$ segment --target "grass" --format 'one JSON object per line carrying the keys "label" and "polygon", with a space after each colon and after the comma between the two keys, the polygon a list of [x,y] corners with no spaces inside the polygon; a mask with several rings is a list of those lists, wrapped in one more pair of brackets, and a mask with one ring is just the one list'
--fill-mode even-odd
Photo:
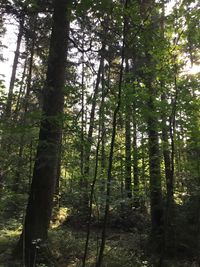
{"label": "grass", "polygon": [[[128,232],[123,231],[119,229],[110,228],[107,232],[107,239],[105,249],[103,267],[152,267],[156,266],[155,262],[158,261],[158,256],[154,255],[146,256],[145,251],[148,238],[147,232],[144,234],[140,232],[136,228]],[[73,225],[67,225],[63,226],[63,221],[68,217],[68,210],[62,207],[55,217],[51,225],[51,228],[49,232],[49,241],[47,245],[51,252],[52,258],[49,259],[49,263],[45,264],[38,264],[37,267],[81,267],[84,252],[86,233],[84,229],[78,228],[74,228]],[[5,220],[1,219],[2,223],[0,226],[0,267],[23,267],[20,263],[12,260],[12,251],[16,244],[22,229],[22,227],[16,219]],[[101,229],[92,227],[91,236],[89,244],[86,267],[94,267],[100,245]],[[166,259],[162,266],[163,267],[195,267],[200,266],[194,261],[189,261],[177,259]]]}
{"label": "grass", "polygon": [[7,222],[6,225],[1,225],[0,236],[0,267],[11,267],[20,266],[17,262],[13,262],[12,259],[12,253],[14,246],[15,246],[21,232],[21,227],[16,220],[11,220]]}

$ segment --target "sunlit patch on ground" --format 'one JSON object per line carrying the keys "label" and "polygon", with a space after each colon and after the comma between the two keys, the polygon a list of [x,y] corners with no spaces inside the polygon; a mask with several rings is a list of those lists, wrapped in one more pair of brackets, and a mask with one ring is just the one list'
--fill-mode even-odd
{"label": "sunlit patch on ground", "polygon": [[16,229],[7,229],[5,226],[0,232],[0,253],[4,252],[2,251],[8,244],[13,242],[13,240],[15,241],[19,236],[21,232],[22,228],[18,226]]}
{"label": "sunlit patch on ground", "polygon": [[[13,227],[9,229],[4,226],[0,231],[0,266],[3,267],[12,266],[10,265],[8,265],[8,261],[11,259],[12,251],[17,242],[18,239],[20,235],[22,229],[21,226],[17,225],[14,223],[13,222]],[[14,266],[19,266],[17,265],[12,265]]]}
{"label": "sunlit patch on ground", "polygon": [[53,229],[58,227],[65,221],[69,214],[69,209],[65,207],[60,207],[59,210],[53,212],[56,212],[53,215],[54,218],[53,219],[51,223],[51,228]]}

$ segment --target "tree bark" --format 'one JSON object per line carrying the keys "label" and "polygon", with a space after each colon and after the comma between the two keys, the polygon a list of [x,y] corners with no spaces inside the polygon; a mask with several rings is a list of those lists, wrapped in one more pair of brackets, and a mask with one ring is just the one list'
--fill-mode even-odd
{"label": "tree bark", "polygon": [[156,109],[154,103],[155,93],[150,83],[148,86],[149,93],[148,108],[149,114],[147,124],[148,128],[149,146],[149,161],[150,183],[150,194],[151,212],[152,232],[152,236],[156,236],[162,234],[163,218],[162,196],[161,183],[160,157],[159,145],[157,119],[155,113],[156,113]]}
{"label": "tree bark", "polygon": [[[131,106],[129,88],[126,88],[126,93],[125,116],[125,187],[126,197],[131,198],[132,198],[132,188],[131,165],[132,167],[131,160]],[[126,74],[128,74],[129,70],[128,61],[126,58]]]}
{"label": "tree bark", "polygon": [[65,0],[56,0],[54,4],[53,25],[50,43],[46,84],[44,89],[43,110],[43,116],[40,127],[39,140],[34,168],[32,181],[23,230],[17,247],[21,250],[24,245],[25,249],[26,266],[34,266],[37,241],[44,242],[47,240],[47,235],[51,217],[53,199],[56,183],[57,172],[59,155],[59,151],[62,133],[62,118],[64,102],[65,71],[67,50],[67,42],[69,19],[70,1],[66,2]]}
{"label": "tree bark", "polygon": [[150,200],[151,212],[152,234],[152,240],[157,243],[159,248],[160,243],[157,242],[161,240],[163,232],[163,214],[162,193],[161,180],[160,157],[159,139],[158,130],[158,125],[157,110],[155,102],[157,95],[157,91],[154,84],[155,74],[155,64],[154,55],[150,54],[153,50],[153,47],[155,39],[155,34],[159,31],[158,26],[155,19],[154,9],[153,9],[155,2],[154,0],[144,0],[141,6],[141,18],[143,21],[148,19],[149,22],[145,29],[144,41],[145,43],[145,66],[149,71],[143,74],[143,78],[145,83],[148,96],[147,105],[148,109],[147,120],[147,127],[149,142],[148,140],[149,160],[150,188]]}
{"label": "tree bark", "polygon": [[102,91],[101,108],[101,115],[100,113],[101,119],[101,135],[102,133],[101,140],[101,192],[103,192],[104,194],[105,188],[105,178],[106,160],[106,155],[105,151],[106,137],[105,120],[105,99],[106,95],[105,86],[105,81],[104,68],[103,66],[102,81]]}
{"label": "tree bark", "polygon": [[[139,176],[138,159],[138,154],[137,137],[137,131],[136,116],[134,115],[133,128],[133,172],[134,176],[133,174],[134,193],[134,205],[136,208],[139,207],[140,203],[139,196]],[[136,110],[134,110],[134,112],[135,114]]]}
{"label": "tree bark", "polygon": [[[80,167],[81,177],[80,182],[81,186],[83,184],[84,170],[84,136],[84,111],[85,113],[84,104],[85,93],[84,90],[85,74],[84,57],[84,52],[82,54],[81,60],[82,59],[82,74],[81,81],[81,142],[80,160],[81,162]],[[84,50],[84,35],[83,33],[82,48]]]}

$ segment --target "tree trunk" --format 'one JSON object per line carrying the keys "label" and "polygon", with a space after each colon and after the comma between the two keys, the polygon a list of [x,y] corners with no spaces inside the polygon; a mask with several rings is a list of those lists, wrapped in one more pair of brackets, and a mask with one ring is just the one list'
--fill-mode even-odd
{"label": "tree trunk", "polygon": [[36,247],[36,242],[46,242],[48,229],[50,223],[54,193],[56,184],[57,171],[58,165],[59,151],[62,133],[62,119],[64,100],[65,68],[66,64],[67,45],[67,41],[69,18],[69,7],[65,0],[56,0],[54,8],[53,21],[52,35],[51,35],[47,74],[46,83],[44,90],[43,113],[43,118],[41,122],[39,137],[39,141],[33,173],[31,188],[27,207],[23,231],[18,244],[19,249],[25,248],[25,257],[27,266],[34,266]]}
{"label": "tree trunk", "polygon": [[[170,150],[169,141],[169,136],[168,132],[167,119],[164,111],[162,115],[162,133],[163,151],[164,160],[165,172],[166,181],[167,197],[167,201],[168,203],[172,203],[173,201],[173,173],[171,163],[171,158],[170,154],[171,154]],[[166,101],[166,97],[164,93],[163,92],[161,101]]]}
{"label": "tree trunk", "polygon": [[[172,131],[171,126],[171,120],[172,116],[170,116],[170,125],[168,128],[167,123],[167,117],[165,107],[162,111],[162,132],[163,152],[165,168],[166,185],[167,191],[167,209],[170,209],[170,207],[173,203],[173,195],[174,175],[174,169],[173,171],[174,160],[173,149],[170,151],[169,138],[169,132],[171,136]],[[161,2],[162,6],[162,13],[160,21],[161,37],[161,38],[164,43],[165,37],[165,6],[164,1]],[[163,105],[162,105],[164,108],[166,103],[167,103],[167,99],[165,89],[166,91],[164,84],[165,84],[163,80],[161,80],[161,87],[162,91],[161,100]],[[173,114],[174,107],[173,105],[172,108],[172,112]],[[171,145],[172,149],[174,145]],[[176,106],[176,102],[175,100],[175,104]],[[176,77],[176,72],[175,75]]]}
{"label": "tree trunk", "polygon": [[102,78],[102,89],[101,106],[100,120],[101,124],[101,178],[100,184],[101,182],[101,188],[100,186],[101,193],[103,193],[104,195],[105,189],[105,179],[106,161],[106,155],[105,151],[106,137],[105,120],[105,98],[107,93],[105,87],[105,70],[103,65]]}
{"label": "tree trunk", "polygon": [[[126,91],[126,95],[125,114],[125,189],[126,197],[131,198],[132,198],[132,186],[131,167],[131,124],[131,109],[130,94],[130,90],[127,85]],[[129,70],[128,61],[126,58],[126,74],[128,74]]]}
{"label": "tree trunk", "polygon": [[149,113],[148,118],[148,123],[147,121],[148,126],[149,148],[149,161],[150,183],[150,193],[151,211],[152,233],[153,236],[156,236],[162,234],[163,218],[162,196],[161,183],[160,157],[159,144],[158,134],[158,130],[155,105],[154,103],[155,93],[150,83],[148,86],[149,93],[148,108]]}
{"label": "tree trunk", "polygon": [[84,50],[85,36],[84,28],[84,24],[83,22],[81,26],[82,36],[82,40],[81,47],[82,51],[81,60],[81,68],[82,66],[81,75],[81,133],[80,142],[81,140],[80,149],[80,175],[81,173],[80,181],[80,185],[84,184],[83,183],[84,175],[84,165],[85,149],[85,145],[84,147],[85,141],[84,139],[85,135],[85,129],[84,120],[85,110],[84,106],[85,102],[85,61],[85,54]]}
{"label": "tree trunk", "polygon": [[14,57],[10,82],[8,96],[6,107],[5,114],[4,113],[5,118],[9,118],[11,115],[12,103],[13,99],[13,95],[14,83],[15,83],[17,67],[19,59],[20,53],[20,48],[23,35],[24,23],[25,17],[23,13],[22,16],[20,20],[19,26],[19,30],[17,40],[17,44]]}
{"label": "tree trunk", "polygon": [[[154,55],[150,54],[154,45],[156,33],[159,33],[158,23],[156,22],[155,17],[154,9],[150,7],[155,5],[155,0],[144,0],[140,7],[141,9],[141,18],[143,21],[148,20],[149,23],[146,26],[144,34],[145,50],[145,66],[149,71],[143,74],[143,78],[145,83],[148,96],[147,105],[148,109],[147,120],[147,127],[149,142],[148,140],[149,158],[149,163],[150,185],[150,198],[151,212],[152,234],[153,240],[159,247],[160,245],[159,241],[161,240],[163,232],[163,214],[162,195],[161,180],[160,157],[159,139],[158,130],[158,123],[157,110],[155,102],[157,95],[157,91],[154,84],[155,74],[155,64]],[[155,238],[158,237],[159,239]]]}
{"label": "tree trunk", "polygon": [[[22,106],[23,110],[22,119],[21,117],[20,123],[21,125],[25,125],[26,126],[27,121],[27,117],[26,119],[29,104],[29,100],[31,88],[32,75],[33,65],[34,52],[35,46],[36,30],[37,14],[35,14],[33,20],[34,22],[32,31],[33,35],[33,37],[31,40],[30,56],[29,61],[29,66],[27,79],[26,92]],[[19,152],[17,168],[13,185],[13,190],[14,192],[18,192],[20,183],[20,179],[21,173],[20,168],[21,170],[21,164],[23,161],[23,153],[25,144],[24,141],[26,134],[25,132],[21,134],[19,144]]]}
{"label": "tree trunk", "polygon": [[23,72],[21,80],[21,83],[18,95],[17,100],[16,106],[14,112],[14,120],[16,120],[19,114],[18,114],[20,110],[21,107],[22,97],[24,94],[26,85],[24,81],[25,81],[25,79],[27,68],[28,61],[28,57],[27,55],[24,63]]}
{"label": "tree trunk", "polygon": [[97,98],[99,90],[99,86],[101,79],[101,75],[103,70],[104,60],[104,54],[105,46],[103,43],[101,51],[101,57],[98,70],[96,82],[95,86],[94,93],[92,101],[92,105],[90,115],[90,120],[88,133],[87,140],[86,148],[85,153],[85,165],[84,174],[86,180],[89,173],[89,165],[91,148],[92,144],[92,140],[94,128],[95,113],[96,107]]}
{"label": "tree trunk", "polygon": [[145,141],[144,134],[142,131],[141,142],[141,165],[142,163],[141,170],[141,181],[143,188],[145,196],[144,203],[144,205],[147,205],[147,199],[148,191],[147,186],[146,171],[145,152],[145,144],[146,146]]}
{"label": "tree trunk", "polygon": [[90,168],[90,163],[91,149],[93,141],[93,135],[95,124],[95,118],[97,99],[99,91],[99,85],[101,81],[101,75],[103,70],[104,60],[104,52],[105,46],[104,44],[102,45],[101,54],[102,52],[98,70],[96,82],[94,90],[94,93],[92,101],[92,105],[90,115],[90,119],[88,132],[85,149],[85,158],[84,171],[82,181],[83,199],[81,199],[82,204],[82,208],[83,214],[86,207],[86,210],[89,206],[89,198],[87,190],[88,188],[88,180]]}
{"label": "tree trunk", "polygon": [[[137,128],[136,121],[136,117],[134,114],[133,129],[133,150],[134,148],[133,155],[133,169],[134,177],[133,175],[134,191],[134,205],[136,208],[139,207],[139,176],[138,159],[138,155],[137,138]],[[134,110],[134,113],[136,113],[136,110]]]}
{"label": "tree trunk", "polygon": [[[106,240],[106,235],[108,216],[109,216],[110,202],[111,188],[112,174],[113,158],[115,141],[117,124],[117,117],[120,110],[121,104],[122,85],[123,79],[123,67],[125,56],[124,58],[125,38],[126,28],[126,24],[124,21],[123,34],[123,42],[121,56],[121,61],[119,78],[118,91],[118,96],[116,108],[115,108],[113,116],[112,129],[112,133],[111,140],[109,158],[108,163],[107,178],[106,199],[103,226],[101,237],[101,242],[100,249],[98,257],[96,264],[96,267],[101,267],[102,265],[105,246]],[[125,7],[126,9],[127,7],[127,2],[126,0]]]}
{"label": "tree trunk", "polygon": [[88,252],[89,238],[90,238],[91,226],[92,212],[92,208],[95,191],[95,184],[96,184],[99,161],[98,158],[99,154],[100,142],[101,142],[100,137],[100,126],[99,124],[98,140],[96,150],[96,152],[95,167],[93,180],[91,186],[90,196],[89,201],[88,218],[87,223],[87,228],[86,241],[85,245],[84,254],[83,258],[82,267],[85,267],[86,265],[87,256]]}

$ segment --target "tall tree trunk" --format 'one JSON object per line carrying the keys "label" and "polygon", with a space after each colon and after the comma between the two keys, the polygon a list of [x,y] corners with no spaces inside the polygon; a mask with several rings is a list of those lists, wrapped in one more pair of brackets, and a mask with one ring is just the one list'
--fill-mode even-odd
{"label": "tall tree trunk", "polygon": [[[131,198],[132,196],[132,185],[131,168],[132,164],[131,163],[131,109],[130,94],[130,90],[127,85],[126,88],[126,94],[125,115],[125,187],[126,197]],[[125,68],[126,74],[128,74],[129,70],[128,61],[126,58],[126,70]],[[127,83],[128,85],[128,81],[127,79]]]}
{"label": "tall tree trunk", "polygon": [[[163,151],[164,155],[165,169],[166,180],[167,192],[166,202],[165,217],[165,240],[164,238],[165,243],[164,252],[173,253],[174,253],[175,244],[173,224],[174,212],[174,169],[175,149],[175,145],[174,141],[175,135],[175,122],[177,101],[178,93],[176,81],[176,76],[177,74],[175,69],[175,95],[173,99],[172,100],[172,109],[171,114],[169,119],[169,137],[168,135],[168,128],[166,124],[166,116],[164,113],[162,119],[163,125],[162,134],[164,145]],[[166,100],[165,94],[163,92],[162,99],[162,100]],[[169,142],[169,138],[170,136],[171,142],[171,146],[170,148]],[[165,256],[164,254],[163,257]]]}
{"label": "tall tree trunk", "polygon": [[82,74],[81,81],[81,143],[80,160],[81,161],[80,167],[81,177],[80,182],[81,186],[83,184],[84,172],[84,114],[85,110],[84,107],[85,89],[84,82],[85,84],[85,67],[84,58],[85,60],[84,53],[84,38],[85,36],[84,31],[84,27],[82,27],[83,34],[82,39],[82,54],[81,58],[82,64],[82,71],[81,76]]}
{"label": "tall tree trunk", "polygon": [[90,115],[89,127],[88,132],[85,149],[84,151],[85,153],[84,171],[82,180],[83,190],[83,201],[81,200],[83,205],[82,206],[83,211],[89,207],[89,198],[87,190],[88,190],[88,180],[90,168],[90,163],[91,149],[93,141],[93,135],[95,124],[95,115],[96,111],[97,99],[99,91],[99,86],[101,81],[101,77],[103,69],[104,61],[104,54],[105,46],[103,43],[101,51],[101,57],[98,70],[96,82],[92,101],[92,105]]}
{"label": "tall tree trunk", "polygon": [[[7,101],[4,112],[3,113],[3,119],[5,120],[5,124],[7,124],[7,128],[9,128],[10,119],[9,121],[8,119],[10,118],[12,109],[13,95],[14,85],[16,77],[17,67],[19,59],[20,53],[20,48],[23,35],[24,27],[24,23],[25,17],[23,13],[22,13],[19,24],[19,30],[17,39],[17,43],[14,58],[10,82],[9,90],[8,94]],[[0,143],[1,149],[5,154],[3,154],[3,157],[7,157],[10,151],[11,141],[10,134],[6,130],[2,132],[1,141]],[[5,179],[5,175],[6,171],[5,170],[5,166],[2,165],[0,171],[0,192],[3,188],[3,184]]]}
{"label": "tall tree trunk", "polygon": [[143,188],[145,196],[144,205],[147,205],[147,194],[148,194],[147,192],[148,188],[147,190],[147,185],[146,172],[145,174],[146,169],[145,154],[145,145],[144,134],[142,131],[141,142],[141,158],[142,164],[141,169],[142,167],[141,172],[141,181]]}
{"label": "tall tree trunk", "polygon": [[23,96],[25,91],[26,85],[24,81],[25,81],[26,74],[28,62],[28,57],[27,55],[24,63],[23,75],[22,73],[21,83],[18,95],[17,100],[16,106],[14,112],[14,119],[16,120],[19,114],[17,113],[19,112],[21,107],[22,97]]}
{"label": "tall tree trunk", "polygon": [[62,118],[64,102],[65,67],[66,65],[67,41],[69,22],[69,8],[70,0],[68,3],[64,0],[56,0],[54,4],[53,25],[50,45],[46,83],[44,90],[43,113],[43,118],[41,122],[39,137],[39,141],[33,173],[31,188],[27,207],[23,231],[18,244],[19,249],[23,249],[23,242],[25,242],[25,257],[27,266],[34,266],[36,247],[35,239],[43,243],[47,240],[47,235],[51,217],[53,199],[56,183],[57,171],[58,165],[59,151],[62,133]]}
{"label": "tall tree trunk", "polygon": [[[148,73],[144,73],[143,77],[144,79],[148,95],[147,105],[148,109],[147,120],[147,127],[149,142],[148,140],[149,158],[149,163],[150,185],[150,198],[151,212],[152,232],[152,236],[156,244],[156,240],[160,241],[162,237],[163,231],[163,212],[162,195],[161,180],[160,157],[159,139],[158,130],[158,125],[157,110],[155,102],[157,95],[157,91],[154,84],[155,74],[155,62],[154,57],[151,53],[155,40],[155,34],[159,32],[158,24],[155,20],[155,13],[153,8],[155,4],[155,0],[144,0],[140,7],[141,9],[141,17],[143,21],[148,19],[149,23],[146,27],[145,32],[144,38],[145,44],[145,66],[148,70]],[[161,244],[157,241],[158,247]],[[159,240],[155,238],[158,236]]]}
{"label": "tall tree trunk", "polygon": [[[134,205],[136,208],[139,207],[139,176],[138,159],[138,155],[137,138],[137,128],[136,119],[136,115],[134,115],[133,122],[133,172],[134,176],[133,174],[134,193]],[[134,114],[136,114],[136,110],[134,110]]]}
{"label": "tall tree trunk", "polygon": [[83,258],[82,267],[85,267],[86,266],[86,262],[88,250],[89,241],[91,229],[92,210],[93,201],[95,192],[95,186],[97,178],[98,168],[99,162],[98,158],[99,154],[100,142],[101,142],[100,135],[101,134],[100,125],[99,126],[98,139],[97,143],[96,152],[95,167],[93,180],[91,186],[90,196],[89,201],[88,218],[87,223],[87,228],[86,241],[85,245],[84,254]]}
{"label": "tall tree trunk", "polygon": [[9,88],[8,97],[6,105],[5,114],[4,113],[5,118],[9,118],[11,115],[12,104],[13,98],[13,93],[14,85],[16,78],[16,74],[18,62],[19,60],[21,43],[23,35],[24,30],[24,26],[25,16],[23,13],[20,19],[19,26],[19,30],[17,39],[17,43],[15,52],[14,59],[13,63],[11,76]]}
{"label": "tall tree trunk", "polygon": [[[121,104],[122,85],[123,79],[123,66],[125,58],[124,54],[125,46],[125,44],[126,22],[124,18],[123,35],[123,40],[121,56],[121,61],[119,78],[118,91],[118,95],[117,104],[113,114],[112,131],[111,141],[110,148],[109,158],[108,162],[107,179],[106,197],[105,212],[104,216],[103,227],[101,237],[101,242],[100,249],[98,257],[96,264],[96,267],[101,267],[102,265],[105,246],[106,240],[106,235],[108,216],[109,216],[110,202],[111,188],[112,174],[113,158],[115,141],[117,124],[117,117],[120,110]],[[127,0],[125,4],[125,10],[127,7]]]}
{"label": "tall tree trunk", "polygon": [[174,179],[175,161],[175,142],[174,142],[176,127],[176,117],[177,103],[178,97],[177,78],[177,67],[175,64],[175,74],[174,78],[175,94],[174,98],[172,100],[172,109],[171,114],[169,120],[169,134],[171,141],[171,179],[169,179],[168,184],[168,202],[171,204],[173,204],[174,198]]}
{"label": "tall tree trunk", "polygon": [[[31,44],[30,51],[29,65],[28,72],[27,81],[26,92],[23,103],[22,108],[23,108],[23,112],[22,117],[20,123],[21,125],[25,125],[26,126],[27,121],[27,117],[26,119],[29,104],[29,100],[31,88],[32,75],[33,65],[34,51],[35,47],[36,29],[37,18],[37,14],[35,14],[33,20],[34,22],[32,31],[33,37],[30,41]],[[22,161],[23,163],[23,153],[25,144],[24,141],[26,134],[27,133],[23,132],[20,137],[19,145],[19,151],[17,168],[13,185],[13,190],[14,192],[18,192],[19,188],[21,171],[20,172],[21,166]]]}
{"label": "tall tree trunk", "polygon": [[154,102],[155,98],[155,91],[150,83],[148,85],[149,96],[148,105],[148,119],[147,123],[148,127],[149,147],[149,161],[150,183],[150,188],[151,214],[152,230],[152,234],[154,237],[162,234],[163,218],[162,194],[161,185],[161,180],[160,157],[159,143],[158,134],[158,127],[157,123],[156,110]]}
{"label": "tall tree trunk", "polygon": [[[164,165],[165,170],[166,186],[166,201],[164,227],[164,241],[163,254],[161,258],[162,262],[163,261],[166,253],[173,253],[174,247],[174,232],[172,231],[173,211],[173,206],[174,198],[173,200],[174,186],[174,172],[172,166],[172,159],[174,162],[170,148],[169,139],[169,132],[170,128],[167,124],[167,119],[166,112],[167,111],[163,110],[162,115],[162,145],[163,149]],[[163,102],[163,106],[165,106],[166,100],[166,95],[164,91],[161,97],[161,101]]]}
{"label": "tall tree trunk", "polygon": [[104,61],[104,56],[105,44],[102,45],[101,53],[101,57],[98,70],[96,82],[95,86],[94,93],[92,101],[92,105],[90,115],[89,129],[88,132],[86,148],[85,155],[85,165],[84,174],[86,180],[89,173],[89,165],[91,150],[93,133],[94,129],[95,115],[97,99],[98,94],[99,90],[99,86],[103,69]]}
{"label": "tall tree trunk", "polygon": [[103,65],[102,80],[102,90],[101,107],[101,111],[100,115],[101,121],[101,135],[102,133],[101,140],[101,186],[100,188],[102,193],[106,192],[105,191],[105,179],[106,161],[105,144],[106,140],[105,125],[105,99],[107,92],[106,93],[105,82],[105,70]]}
{"label": "tall tree trunk", "polygon": [[[167,197],[167,202],[172,203],[173,201],[173,175],[171,163],[171,155],[169,141],[169,134],[168,132],[169,128],[167,125],[167,119],[165,111],[163,111],[162,116],[162,133],[163,151],[164,160],[165,172],[166,181]],[[161,97],[161,99],[165,104],[166,98],[165,93],[163,93]]]}
{"label": "tall tree trunk", "polygon": [[[171,154],[170,149],[169,138],[169,134],[171,126],[169,128],[167,125],[167,118],[166,111],[165,108],[162,112],[162,134],[163,148],[163,152],[165,168],[166,185],[167,191],[167,206],[170,206],[173,202],[173,193],[174,173],[173,169],[174,161],[174,156]],[[165,37],[165,8],[164,1],[162,1],[162,13],[160,21],[161,34],[161,38],[164,43]],[[161,87],[162,91],[161,100],[163,104],[163,107],[165,107],[165,103],[167,103],[167,99],[165,90],[164,81],[161,81]],[[174,107],[171,108],[174,109]]]}
{"label": "tall tree trunk", "polygon": [[[95,186],[97,178],[97,176],[99,161],[98,157],[99,157],[100,144],[102,144],[101,159],[101,170],[104,175],[105,167],[105,143],[104,145],[105,139],[105,127],[104,122],[105,118],[104,114],[105,106],[105,98],[106,94],[105,90],[104,71],[104,63],[103,61],[102,72],[102,95],[100,107],[99,112],[99,122],[98,139],[96,149],[96,157],[95,164],[94,177],[91,185],[91,189],[89,201],[89,207],[87,229],[87,233],[85,247],[84,255],[83,260],[82,267],[85,267],[87,256],[89,241],[90,235],[90,231],[92,215],[92,208],[95,190]],[[104,186],[102,191],[104,192]],[[104,183],[106,181],[103,181],[103,185]]]}

